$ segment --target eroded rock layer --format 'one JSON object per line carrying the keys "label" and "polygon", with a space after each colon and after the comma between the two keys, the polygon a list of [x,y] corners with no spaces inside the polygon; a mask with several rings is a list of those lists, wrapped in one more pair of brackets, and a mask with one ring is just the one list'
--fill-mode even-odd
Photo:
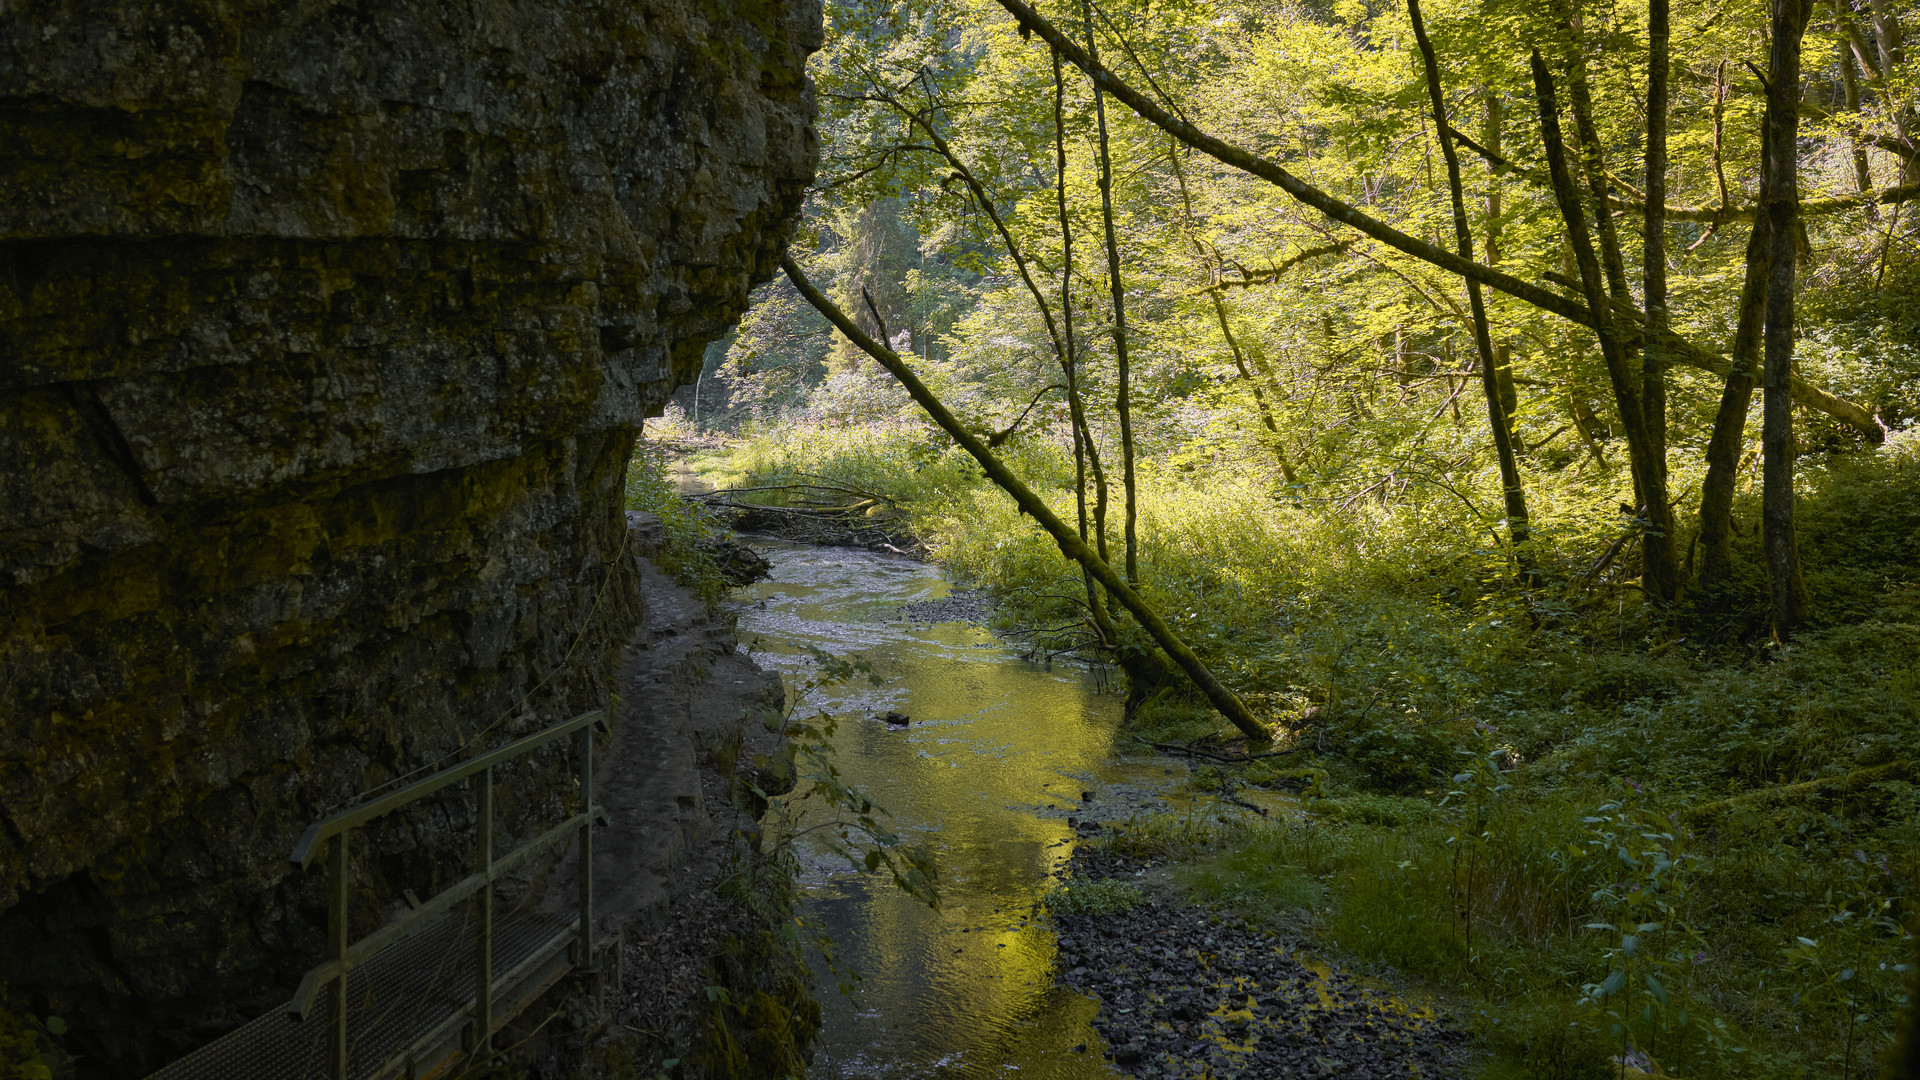
{"label": "eroded rock layer", "polygon": [[[328,808],[474,741],[503,739],[608,702],[612,657],[639,617],[639,595],[623,551],[622,480],[637,423],[696,373],[701,353],[770,272],[816,158],[804,61],[821,32],[814,0],[367,0],[361,3],[25,0],[0,8],[0,981],[69,1021],[94,1068],[133,1075],[277,1001],[321,949],[319,880],[285,864],[299,829]],[[465,802],[450,798],[371,832],[357,852],[356,921],[370,926],[400,880],[423,892],[467,872]],[[508,832],[551,820],[568,794],[563,755],[530,760],[499,797]]]}

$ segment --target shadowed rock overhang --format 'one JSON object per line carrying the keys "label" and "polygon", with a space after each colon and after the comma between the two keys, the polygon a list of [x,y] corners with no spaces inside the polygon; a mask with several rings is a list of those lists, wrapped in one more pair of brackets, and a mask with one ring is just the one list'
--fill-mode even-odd
{"label": "shadowed rock overhang", "polygon": [[[0,10],[0,982],[68,1021],[93,1067],[134,1076],[275,1003],[319,954],[325,927],[319,886],[285,865],[295,835],[325,809],[474,742],[510,738],[608,701],[613,656],[639,619],[639,590],[623,551],[623,475],[637,425],[685,381],[775,266],[818,156],[804,62],[821,38],[813,0],[242,3],[24,0]],[[465,871],[466,809],[450,798],[368,833],[360,921],[372,923],[388,880],[448,881]],[[497,811],[508,830],[558,812],[565,760],[531,759]]]}

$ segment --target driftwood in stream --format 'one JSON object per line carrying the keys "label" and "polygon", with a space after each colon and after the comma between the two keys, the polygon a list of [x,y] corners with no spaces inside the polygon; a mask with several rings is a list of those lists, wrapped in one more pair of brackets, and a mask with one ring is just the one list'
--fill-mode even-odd
{"label": "driftwood in stream", "polygon": [[[716,490],[693,497],[701,506],[725,517],[734,529],[750,532],[766,533],[798,541],[834,546],[852,546],[904,554],[917,554],[921,545],[902,526],[903,520],[889,497],[828,478],[801,473],[795,481]],[[749,501],[735,496],[775,496],[780,503]]]}

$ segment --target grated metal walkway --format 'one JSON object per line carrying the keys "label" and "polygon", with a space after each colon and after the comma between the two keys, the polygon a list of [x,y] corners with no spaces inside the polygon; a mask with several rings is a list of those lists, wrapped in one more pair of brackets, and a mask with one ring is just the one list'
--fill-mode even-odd
{"label": "grated metal walkway", "polygon": [[[348,974],[349,1077],[359,1080],[432,1077],[454,1062],[470,1044],[477,942],[472,917],[462,913],[387,949]],[[333,1017],[329,995],[322,995],[304,1021],[293,1017],[288,1007],[270,1012],[151,1075],[148,1080],[324,1080],[328,1072],[327,1038]],[[577,918],[555,914],[523,913],[499,917],[494,926],[494,1027],[496,1031],[572,970],[567,947],[577,940]]]}

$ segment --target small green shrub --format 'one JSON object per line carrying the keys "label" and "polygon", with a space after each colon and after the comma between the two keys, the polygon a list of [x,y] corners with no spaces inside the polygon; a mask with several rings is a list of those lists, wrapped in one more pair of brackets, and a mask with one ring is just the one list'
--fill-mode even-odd
{"label": "small green shrub", "polygon": [[720,603],[731,587],[715,560],[699,547],[701,541],[717,532],[716,524],[704,509],[677,494],[667,468],[665,447],[644,441],[638,442],[628,469],[625,490],[627,509],[655,514],[663,523],[664,541],[651,560],[682,584],[692,589],[711,607]]}
{"label": "small green shrub", "polygon": [[1101,850],[1125,857],[1150,860],[1177,860],[1190,859],[1233,845],[1243,844],[1253,836],[1254,828],[1240,815],[1225,817],[1199,813],[1176,814],[1169,813],[1134,817],[1108,829],[1096,844]]}
{"label": "small green shrub", "polygon": [[1249,785],[1297,791],[1304,795],[1322,797],[1328,794],[1329,775],[1326,769],[1317,765],[1295,766],[1289,767],[1270,760],[1252,762],[1242,770],[1241,777]]}
{"label": "small green shrub", "polygon": [[71,1058],[61,1051],[54,1039],[67,1031],[64,1022],[58,1017],[49,1016],[43,1020],[30,1015],[19,1014],[0,1005],[0,1080],[50,1080],[71,1075]]}
{"label": "small green shrub", "polygon": [[1615,1080],[1621,1069],[1611,1061],[1612,1049],[1573,1004],[1564,997],[1542,994],[1503,1004],[1500,1008],[1483,1008],[1474,1013],[1474,1031],[1492,1052],[1484,1074],[1487,1080]]}
{"label": "small green shrub", "polygon": [[1402,793],[1427,785],[1451,763],[1455,747],[1442,732],[1416,718],[1370,726],[1355,733],[1343,746],[1343,754],[1356,768],[1367,783],[1381,790]]}
{"label": "small green shrub", "polygon": [[1074,915],[1107,916],[1128,910],[1142,902],[1144,898],[1141,889],[1136,885],[1115,879],[1087,879],[1071,878],[1050,888],[1041,901],[1055,915]]}
{"label": "small green shrub", "polygon": [[1166,687],[1156,691],[1135,709],[1130,730],[1136,737],[1149,742],[1168,742],[1185,741],[1214,733],[1223,727],[1223,721],[1211,705],[1183,687]]}
{"label": "small green shrub", "polygon": [[1254,922],[1273,922],[1289,911],[1319,907],[1327,894],[1324,884],[1300,867],[1281,862],[1269,844],[1256,843],[1227,850],[1176,869],[1176,878],[1192,896],[1211,906],[1223,907]]}

